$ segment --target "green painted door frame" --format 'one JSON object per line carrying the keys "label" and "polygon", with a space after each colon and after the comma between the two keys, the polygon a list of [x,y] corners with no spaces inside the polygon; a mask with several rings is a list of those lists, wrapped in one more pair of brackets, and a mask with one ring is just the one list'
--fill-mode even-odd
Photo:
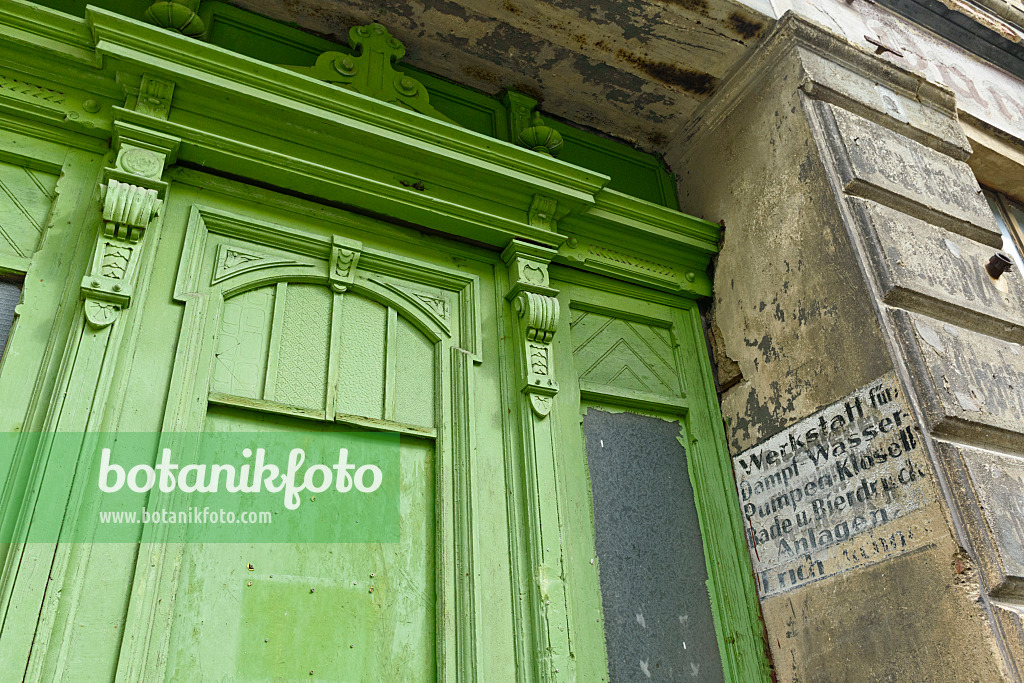
{"label": "green painted door frame", "polygon": [[[726,681],[767,681],[760,617],[697,302],[711,294],[707,268],[717,249],[719,226],[609,188],[608,176],[452,123],[423,100],[406,101],[423,83],[399,81],[391,103],[93,7],[80,20],[18,0],[0,5],[0,186],[20,201],[0,216],[13,239],[0,244],[0,274],[24,278],[23,298],[0,372],[0,431],[9,433],[236,429],[256,414],[284,430],[311,422],[402,432],[404,453],[429,473],[430,487],[409,494],[409,506],[434,533],[406,551],[430,556],[395,594],[395,609],[377,615],[396,644],[420,643],[416,663],[382,670],[387,655],[359,664],[391,679],[597,681],[608,671],[580,415],[588,404],[668,417],[680,423],[703,541],[711,606]],[[245,553],[303,568],[294,574],[335,581],[329,550],[181,547],[147,531],[139,544],[25,543],[37,506],[63,505],[68,526],[90,510],[89,466],[70,480],[67,500],[53,501],[46,450],[22,448],[0,458],[0,680],[129,680],[260,679],[251,668],[261,655],[238,644],[246,612],[228,618],[246,588]],[[622,329],[663,341],[670,351],[659,385],[642,388],[585,355],[626,341]],[[260,350],[250,379],[217,375],[236,311],[248,312]],[[355,403],[343,389],[353,344],[380,396]],[[332,639],[330,602],[308,628],[307,659],[326,657],[323,642]],[[585,315],[604,322],[588,351],[571,332]],[[323,375],[300,378],[310,355],[322,354]]]}

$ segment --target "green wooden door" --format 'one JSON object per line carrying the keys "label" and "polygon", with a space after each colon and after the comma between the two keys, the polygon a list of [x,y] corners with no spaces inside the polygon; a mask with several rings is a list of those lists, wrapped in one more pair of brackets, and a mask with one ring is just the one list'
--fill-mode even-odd
{"label": "green wooden door", "polygon": [[[343,681],[391,680],[396,681],[434,680],[436,664],[435,641],[436,608],[433,439],[408,436],[402,442],[401,535],[399,543],[256,543],[252,544],[188,543],[182,549],[180,574],[168,655],[167,680],[244,681],[311,680]],[[204,429],[217,431],[294,432],[337,429],[332,425],[311,425],[305,420],[260,411],[214,406],[207,413]]]}
{"label": "green wooden door", "polygon": [[[36,406],[40,425],[69,425],[67,430],[177,434],[382,431],[400,435],[400,530],[398,543],[185,543],[172,526],[149,526],[131,543],[28,544],[14,549],[2,599],[11,607],[0,638],[7,646],[0,666],[25,680],[306,681],[466,681],[601,680],[609,673],[607,598],[602,592],[610,555],[595,544],[595,506],[581,406],[670,419],[665,437],[676,466],[684,454],[693,491],[685,502],[698,516],[687,560],[707,562],[708,596],[696,571],[665,589],[699,596],[705,646],[698,660],[693,635],[673,668],[708,676],[719,653],[725,680],[753,680],[761,667],[748,576],[741,574],[733,505],[695,302],[554,263],[557,251],[517,239],[500,253],[324,205],[179,168],[171,171],[161,219],[150,228],[131,305],[96,321],[96,301],[79,304],[77,285],[63,285],[68,304],[34,308],[19,320],[9,350],[25,350],[29,332],[60,323],[73,332],[66,351],[67,377],[49,381],[26,361],[4,365],[2,386],[35,382],[76,400]],[[41,470],[42,484],[4,474],[19,497],[4,500],[7,519],[22,518],[52,482],[42,455],[27,455],[18,471]],[[83,449],[66,519],[95,525],[95,464]],[[90,232],[75,253],[75,282],[92,254],[117,255]],[[637,655],[650,643],[640,642],[623,659],[634,676],[662,660]],[[648,609],[618,614],[624,629],[657,623]],[[97,159],[60,181],[91,188]],[[187,508],[188,498],[152,496],[147,507]],[[60,259],[43,251],[31,268],[55,268]],[[26,276],[26,295],[41,285],[51,280]],[[53,211],[75,204],[69,191]]]}
{"label": "green wooden door", "polygon": [[[482,439],[494,445],[482,459],[503,462],[501,421],[473,419],[470,411],[500,413],[493,330],[490,363],[486,363],[481,321],[494,325],[494,257],[337,211],[329,219],[202,192],[179,182],[166,218],[167,250],[182,249],[174,299],[184,305],[162,427],[164,432],[278,432],[381,430],[401,433],[400,538],[398,543],[175,543],[174,531],[154,531],[156,560],[136,571],[120,667],[122,674],[164,666],[166,680],[251,681],[426,681],[452,675],[476,639],[468,597],[474,589],[489,593],[491,604],[504,605],[507,628],[488,629],[511,652],[507,557],[498,551],[489,563],[498,573],[467,572],[476,539],[469,525],[471,455]],[[501,479],[480,484],[487,495],[473,499],[480,513],[500,521],[505,518]],[[133,648],[133,627],[152,630],[151,639],[167,657]],[[154,316],[150,324],[170,328],[169,319]],[[499,670],[506,658],[499,654],[492,663]]]}

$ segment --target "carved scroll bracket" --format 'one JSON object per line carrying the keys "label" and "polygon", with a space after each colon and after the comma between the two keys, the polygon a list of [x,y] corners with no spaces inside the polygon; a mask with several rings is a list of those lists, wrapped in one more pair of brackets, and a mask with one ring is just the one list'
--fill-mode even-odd
{"label": "carved scroll bracket", "polygon": [[115,164],[105,169],[100,187],[102,229],[98,233],[90,268],[82,283],[86,319],[93,328],[103,328],[114,322],[122,309],[130,305],[140,263],[144,236],[159,213],[168,186],[161,179],[165,166],[175,160],[179,139],[122,122],[115,122],[114,148]]}
{"label": "carved scroll bracket", "polygon": [[555,372],[552,344],[558,327],[560,309],[555,290],[550,287],[548,267],[555,250],[515,239],[501,254],[509,270],[511,285],[506,295],[516,313],[515,326],[516,349],[523,399],[518,408],[523,421],[523,497],[528,529],[526,545],[531,567],[529,616],[536,680],[549,682],[575,680],[567,624],[568,606],[564,582],[564,562],[558,502],[558,461],[556,428],[550,415],[558,389]]}
{"label": "carved scroll bracket", "polygon": [[557,325],[559,306],[557,299],[522,290],[516,297],[514,305],[521,318],[525,333],[525,380],[524,391],[530,398],[532,407],[539,417],[545,417],[550,412],[552,399],[558,390],[557,382],[554,378],[551,355],[551,345]]}
{"label": "carved scroll bracket", "polygon": [[336,292],[345,292],[354,281],[362,246],[361,242],[333,235],[332,249],[329,267],[329,280],[331,289]]}
{"label": "carved scroll bracket", "polygon": [[549,287],[548,263],[555,250],[515,240],[503,253],[503,258],[509,267],[512,285],[507,295],[519,316],[521,350],[519,354],[521,362],[523,391],[529,397],[532,408],[538,418],[544,418],[550,413],[553,396],[559,391],[554,372],[551,345],[556,331],[560,305],[555,297],[557,291]]}

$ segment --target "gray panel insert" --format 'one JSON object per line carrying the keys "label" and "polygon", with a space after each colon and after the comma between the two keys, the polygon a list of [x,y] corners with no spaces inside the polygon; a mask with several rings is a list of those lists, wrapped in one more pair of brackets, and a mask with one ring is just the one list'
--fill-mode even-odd
{"label": "gray panel insert", "polygon": [[10,281],[0,280],[0,357],[2,357],[8,338],[9,333],[13,323],[15,306],[19,303],[21,289],[20,285]]}
{"label": "gray panel insert", "polygon": [[593,498],[595,532],[611,682],[633,681],[724,681],[706,581],[707,575],[701,535],[683,446],[678,442],[679,423],[630,413],[612,413],[590,408],[583,419]]}

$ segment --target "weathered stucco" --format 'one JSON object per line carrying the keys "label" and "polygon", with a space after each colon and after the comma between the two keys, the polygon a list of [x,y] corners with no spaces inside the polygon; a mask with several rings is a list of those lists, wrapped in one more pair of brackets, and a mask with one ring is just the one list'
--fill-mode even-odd
{"label": "weathered stucco", "polygon": [[[670,148],[667,160],[680,176],[680,203],[685,209],[726,225],[716,269],[711,325],[720,367],[736,364],[743,378],[723,392],[722,405],[755,572],[774,665],[779,681],[990,681],[1017,675],[1007,669],[1020,630],[1018,613],[993,602],[988,591],[994,579],[1008,595],[1017,590],[1014,562],[1006,559],[1022,541],[1005,528],[1006,511],[1021,503],[1006,493],[1005,477],[1018,474],[1020,459],[1006,454],[994,479],[991,455],[970,462],[970,476],[952,471],[948,450],[928,428],[945,423],[962,438],[1012,445],[1021,423],[1019,402],[1008,394],[1019,365],[1013,352],[1023,310],[1012,298],[1024,281],[992,282],[982,265],[994,251],[991,217],[965,163],[966,149],[949,96],[832,37],[791,17],[782,21],[753,57],[701,110]],[[901,436],[889,445],[876,432],[895,428],[871,415],[880,392],[899,396],[887,409]],[[907,329],[923,310],[942,318],[930,327],[945,356]],[[974,487],[982,498],[999,504],[965,533],[961,525],[980,509]],[[983,362],[1013,371],[980,383]],[[965,409],[954,399],[958,392],[989,407]],[[949,508],[950,486],[962,492],[966,501]],[[983,538],[985,525],[1005,529]]]}
{"label": "weathered stucco", "polygon": [[[841,574],[792,593],[773,598],[762,605],[774,655],[773,660],[779,681],[866,683],[934,680],[946,683],[997,681],[1003,676],[991,641],[984,636],[986,627],[977,605],[977,580],[968,561],[947,536],[946,541],[853,573]],[[944,521],[939,504],[924,512],[941,525]]]}
{"label": "weathered stucco", "polygon": [[790,60],[732,111],[714,131],[694,137],[692,146],[669,155],[668,162],[680,171],[680,204],[706,219],[725,222],[723,246],[717,262],[712,320],[722,335],[724,356],[738,363],[743,379],[723,395],[723,409],[731,451],[735,454],[892,369],[833,198],[824,192],[823,166],[811,137],[798,89],[798,64]]}

